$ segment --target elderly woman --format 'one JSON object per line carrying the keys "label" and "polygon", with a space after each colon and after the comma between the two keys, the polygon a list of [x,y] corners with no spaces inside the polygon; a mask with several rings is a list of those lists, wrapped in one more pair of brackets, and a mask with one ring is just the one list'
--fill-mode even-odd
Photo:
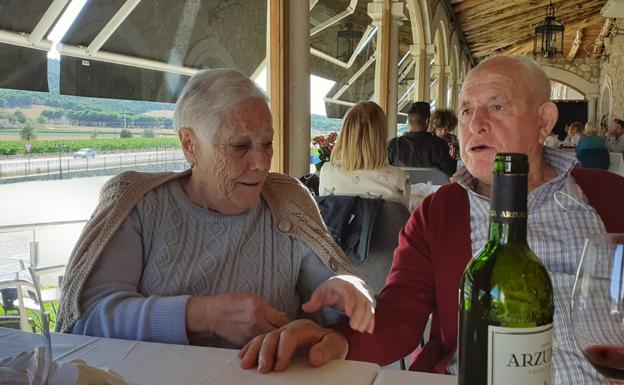
{"label": "elderly woman", "polygon": [[320,195],[342,194],[347,195],[358,195],[371,198],[378,197],[388,200],[402,203],[407,207],[409,206],[410,186],[408,173],[400,168],[389,165],[385,146],[388,133],[386,119],[383,110],[375,102],[365,101],[356,104],[345,115],[339,137],[331,156],[330,162],[324,164],[321,170],[319,191]]}
{"label": "elderly woman", "polygon": [[176,104],[174,120],[183,151],[192,169],[185,172],[151,174],[128,171],[112,179],[103,188],[100,202],[80,238],[68,265],[57,326],[58,331],[116,338],[225,347],[239,347],[258,334],[272,330],[299,316],[301,303],[305,312],[316,312],[325,305],[344,311],[358,330],[372,332],[374,319],[370,297],[357,277],[335,275],[355,272],[327,232],[314,202],[305,188],[288,176],[268,173],[272,156],[272,121],[265,95],[244,75],[229,69],[200,71],[189,80]]}

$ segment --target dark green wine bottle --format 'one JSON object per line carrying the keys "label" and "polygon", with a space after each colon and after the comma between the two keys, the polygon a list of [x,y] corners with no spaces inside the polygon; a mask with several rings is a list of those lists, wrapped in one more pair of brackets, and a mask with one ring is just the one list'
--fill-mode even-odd
{"label": "dark green wine bottle", "polygon": [[547,385],[551,383],[552,329],[554,309],[553,290],[548,272],[528,246],[527,235],[528,157],[523,154],[496,154],[493,171],[490,217],[489,238],[483,249],[474,257],[465,270],[460,287],[459,320],[459,385]]}

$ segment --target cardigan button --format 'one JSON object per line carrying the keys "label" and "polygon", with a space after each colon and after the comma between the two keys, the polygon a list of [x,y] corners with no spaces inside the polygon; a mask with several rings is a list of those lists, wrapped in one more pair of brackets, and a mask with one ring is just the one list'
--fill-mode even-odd
{"label": "cardigan button", "polygon": [[331,257],[329,260],[329,267],[330,267],[332,271],[337,272],[339,268],[339,265],[335,258]]}
{"label": "cardigan button", "polygon": [[291,222],[287,220],[281,220],[278,224],[278,226],[277,226],[280,231],[284,233],[289,232],[291,228]]}

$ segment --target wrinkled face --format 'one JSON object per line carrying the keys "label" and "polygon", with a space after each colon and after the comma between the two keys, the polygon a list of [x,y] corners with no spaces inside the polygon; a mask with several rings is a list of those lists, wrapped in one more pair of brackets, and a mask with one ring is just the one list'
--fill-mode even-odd
{"label": "wrinkled face", "polygon": [[470,72],[463,85],[460,100],[459,130],[461,158],[471,175],[490,185],[493,160],[498,152],[508,152],[527,153],[530,159],[532,154],[541,154],[540,144],[549,132],[541,132],[540,123],[539,106],[533,103],[533,93],[525,73],[520,69],[495,59]]}
{"label": "wrinkled face", "polygon": [[260,198],[260,194],[270,168],[273,151],[272,145],[273,137],[271,114],[265,102],[259,99],[253,98],[244,101],[223,118],[221,125],[214,135],[210,144],[210,149],[202,151],[193,173],[198,174],[205,189],[211,196],[210,200],[214,202],[219,212],[232,215],[239,214],[256,205]]}

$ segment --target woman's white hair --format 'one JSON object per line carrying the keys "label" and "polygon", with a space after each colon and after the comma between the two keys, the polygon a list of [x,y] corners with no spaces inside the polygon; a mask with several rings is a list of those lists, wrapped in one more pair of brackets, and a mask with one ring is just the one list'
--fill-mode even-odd
{"label": "woman's white hair", "polygon": [[222,68],[202,70],[191,77],[184,87],[176,103],[174,114],[174,125],[177,132],[184,127],[192,129],[204,143],[209,143],[220,126],[225,115],[235,108],[242,102],[251,98],[257,98],[267,102],[267,98],[263,91],[252,81],[248,77],[233,69]]}

